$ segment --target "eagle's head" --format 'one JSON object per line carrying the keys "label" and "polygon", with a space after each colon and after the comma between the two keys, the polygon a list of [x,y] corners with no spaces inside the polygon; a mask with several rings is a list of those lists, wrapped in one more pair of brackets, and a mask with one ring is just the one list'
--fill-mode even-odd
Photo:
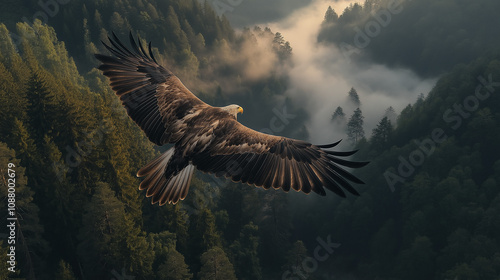
{"label": "eagle's head", "polygon": [[237,114],[239,113],[243,113],[243,108],[241,106],[235,104],[229,105],[221,108],[224,110],[225,110],[232,115],[237,119]]}

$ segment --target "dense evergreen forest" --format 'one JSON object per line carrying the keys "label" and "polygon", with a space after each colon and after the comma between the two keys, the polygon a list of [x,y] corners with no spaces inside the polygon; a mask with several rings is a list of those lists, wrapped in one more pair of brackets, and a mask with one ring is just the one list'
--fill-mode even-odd
{"label": "dense evergreen forest", "polygon": [[500,17],[496,14],[500,7],[500,2],[488,0],[481,1],[441,0],[437,1],[429,0],[413,1],[409,0],[369,0],[359,4],[354,4],[342,11],[328,10],[317,40],[323,43],[332,43],[342,48],[346,56],[351,58],[366,59],[396,67],[405,67],[413,69],[419,74],[425,76],[432,76],[449,71],[458,63],[467,63],[487,53],[496,51],[500,42],[500,30],[496,27],[500,26]]}
{"label": "dense evergreen forest", "polygon": [[[352,145],[361,150],[356,157],[373,162],[356,174],[368,184],[357,187],[362,196],[343,199],[330,195],[323,197],[259,189],[196,173],[186,200],[177,205],[153,206],[137,188],[140,182],[134,175],[162,149],[153,146],[129,118],[103,76],[95,68],[98,64],[92,54],[106,52],[101,44],[113,30],[122,39],[131,31],[146,41],[152,41],[155,55],[174,72],[203,100],[217,106],[238,103],[246,108],[240,122],[255,129],[306,140],[308,114],[285,97],[288,82],[287,69],[293,66],[293,48],[280,33],[265,27],[257,27],[236,32],[225,18],[217,16],[208,2],[172,0],[61,1],[49,12],[34,1],[10,1],[0,13],[0,130],[1,210],[7,214],[7,165],[13,162],[16,175],[16,215],[18,222],[16,250],[17,273],[6,271],[9,248],[5,237],[0,242],[0,279],[411,279],[500,279],[500,147],[500,56],[497,30],[490,28],[489,14],[494,13],[495,1],[411,1],[356,57],[363,60],[369,58],[388,65],[410,67],[422,75],[442,74],[432,91],[406,107],[396,118],[394,112],[381,112],[380,124],[371,132],[363,132],[361,109],[347,121],[341,107],[332,108],[332,120],[344,123]],[[339,16],[330,8],[326,13],[319,39],[323,43],[352,42],[356,26],[365,26],[370,14],[388,8],[386,1],[368,1],[362,5],[353,5]],[[269,119],[284,108],[297,115],[280,132],[269,128]],[[353,88],[347,95],[358,108],[362,102]],[[46,22],[26,17],[45,10]]]}

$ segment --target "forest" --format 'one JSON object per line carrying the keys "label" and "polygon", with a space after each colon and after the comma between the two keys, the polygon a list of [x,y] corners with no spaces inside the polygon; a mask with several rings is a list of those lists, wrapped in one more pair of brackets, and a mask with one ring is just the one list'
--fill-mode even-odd
{"label": "forest", "polygon": [[469,62],[486,54],[493,55],[498,49],[500,42],[500,32],[498,28],[490,28],[500,25],[500,18],[496,16],[500,6],[499,1],[421,0],[417,1],[403,0],[370,0],[363,3],[357,3],[350,6],[339,14],[332,9],[328,9],[318,37],[319,42],[346,46],[349,50],[351,45],[364,51],[348,52],[352,59],[370,60],[396,67],[407,67],[424,76],[441,75],[452,69],[456,64]]}
{"label": "forest", "polygon": [[[351,146],[359,150],[354,159],[372,161],[368,166],[354,173],[367,183],[355,186],[361,195],[346,198],[260,189],[196,172],[186,199],[176,205],[154,206],[138,188],[140,181],[134,174],[166,148],[153,146],[128,115],[98,69],[94,53],[107,53],[100,41],[106,42],[113,31],[122,39],[132,32],[144,42],[152,42],[154,55],[201,98],[211,105],[243,104],[252,117],[243,115],[240,122],[256,130],[267,131],[276,111],[285,108],[296,116],[278,134],[308,141],[307,121],[310,115],[285,94],[289,83],[287,73],[294,60],[293,47],[280,32],[264,26],[235,30],[224,16],[217,15],[209,1],[153,0],[97,0],[49,1],[45,9],[36,1],[5,1],[5,9],[0,9],[0,209],[7,224],[9,168],[16,172],[16,272],[7,271],[10,249],[7,228],[0,230],[0,279],[53,279],[60,280],[93,279],[312,279],[487,279],[500,280],[500,146],[500,53],[497,16],[498,2],[492,0],[476,2],[453,0],[409,2],[367,47],[352,57],[357,61],[376,61],[392,67],[406,66],[423,76],[440,75],[434,87],[396,114],[389,103],[374,131],[363,130],[363,104],[354,88],[344,94],[357,109],[348,117],[342,107],[332,107],[331,128],[344,131]],[[352,44],[358,26],[365,26],[373,14],[389,8],[390,1],[370,0],[349,7],[339,15],[331,8],[327,9],[317,43],[340,46],[343,41]]]}

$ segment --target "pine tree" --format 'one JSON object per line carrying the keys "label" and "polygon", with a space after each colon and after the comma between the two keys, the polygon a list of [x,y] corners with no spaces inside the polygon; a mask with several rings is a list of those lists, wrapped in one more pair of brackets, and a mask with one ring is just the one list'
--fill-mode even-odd
{"label": "pine tree", "polygon": [[157,233],[149,233],[147,237],[147,241],[151,246],[152,249],[155,253],[155,261],[159,260],[160,262],[164,262],[170,250],[175,249],[176,245],[176,234],[168,231],[164,231]]}
{"label": "pine tree", "polygon": [[221,209],[228,215],[227,228],[223,231],[223,235],[226,240],[232,241],[237,239],[240,233],[241,229],[245,222],[243,215],[243,193],[242,188],[238,185],[234,183],[228,183],[225,187],[221,189],[221,197],[218,206]]}
{"label": "pine tree", "polygon": [[84,84],[73,59],[69,56],[64,43],[58,40],[55,31],[51,26],[44,24],[39,20],[35,20],[34,24],[31,26],[27,23],[21,23],[17,25],[18,32],[24,36],[24,39],[22,43],[23,57],[32,70],[40,70],[42,67],[52,73],[57,73],[59,79],[69,81],[80,86]]}
{"label": "pine tree", "polygon": [[124,262],[123,257],[119,253],[122,249],[121,247],[124,241],[121,230],[126,230],[122,225],[126,217],[123,204],[118,200],[106,184],[100,182],[96,187],[96,191],[89,204],[86,205],[82,220],[83,225],[80,231],[79,238],[81,242],[78,247],[78,252],[83,262],[84,273],[89,277],[96,279],[106,275],[106,270],[116,269],[120,269]]}
{"label": "pine tree", "polygon": [[6,65],[0,61],[0,139],[7,139],[7,138],[12,130],[12,117],[14,116],[19,119],[26,120],[26,110],[27,104],[26,99],[23,93],[22,85],[18,84],[11,72],[12,69],[7,70]]}
{"label": "pine tree", "polygon": [[221,246],[221,241],[219,233],[217,231],[215,224],[215,218],[211,211],[207,208],[203,209],[197,214],[191,216],[190,225],[189,232],[190,230],[190,245],[192,243],[193,253],[206,251],[211,248],[215,246]]}
{"label": "pine tree", "polygon": [[152,20],[158,20],[159,18],[159,17],[158,13],[155,7],[150,3],[148,3],[146,8],[147,12],[151,17]]}
{"label": "pine tree", "polygon": [[169,251],[165,262],[159,266],[158,273],[158,279],[163,280],[188,280],[192,279],[192,275],[189,271],[188,267],[184,260],[184,256],[178,252],[175,248],[169,249]]}
{"label": "pine tree", "polygon": [[358,108],[357,108],[349,120],[347,124],[347,132],[348,138],[351,142],[354,145],[358,143],[364,136],[363,121],[364,117],[363,118],[362,111]]}
{"label": "pine tree", "polygon": [[343,107],[338,106],[332,115],[331,120],[337,124],[343,124],[345,121],[345,114],[342,108]]}
{"label": "pine tree", "polygon": [[169,39],[176,43],[177,49],[178,54],[183,50],[190,50],[188,38],[185,32],[182,30],[179,18],[173,6],[170,6],[168,12],[166,20],[169,27],[169,31],[170,37],[166,39]]}
{"label": "pine tree", "polygon": [[201,252],[205,252],[216,246],[221,247],[222,245],[222,241],[219,233],[217,230],[215,223],[215,218],[210,209],[205,208],[196,213],[190,214],[189,229],[189,250],[187,255],[188,259],[188,262],[194,271],[198,271],[201,265],[199,258]]}
{"label": "pine tree", "polygon": [[[23,61],[21,57],[18,52],[18,48],[22,41],[21,36],[17,35],[19,34],[10,33],[6,26],[2,23],[0,23],[0,62],[5,65],[6,69],[10,69],[9,70],[15,80],[17,85],[22,85],[26,82],[27,76],[26,74],[29,69],[27,65]],[[0,83],[0,85],[9,86],[8,88],[18,93],[21,89],[15,86],[11,87],[8,84]],[[0,73],[2,77],[1,79],[9,78],[4,73]],[[15,98],[16,94],[10,97]],[[20,96],[22,94],[17,94]]]}
{"label": "pine tree", "polygon": [[18,35],[12,36],[11,35],[5,24],[1,23],[0,24],[0,53],[3,58],[2,60],[9,60],[16,55],[16,48],[15,43],[20,43]]}
{"label": "pine tree", "polygon": [[397,119],[397,115],[393,107],[391,106],[387,108],[384,113],[384,117],[387,117],[391,124],[396,124]]}
{"label": "pine tree", "polygon": [[175,250],[176,244],[176,234],[171,232],[165,231],[157,233],[148,233],[147,238],[147,242],[154,253],[154,261],[152,265],[152,268],[158,278],[162,277],[166,277],[169,275],[164,275],[160,272],[159,274],[160,266],[166,264],[168,256],[172,250]]}
{"label": "pine tree", "polygon": [[[127,212],[133,217],[133,221],[138,225],[142,225],[141,194],[137,190],[138,180],[131,175],[133,171],[130,169],[128,157],[128,149],[118,133],[108,133],[104,135],[103,145],[105,146],[105,155],[108,159],[105,163],[108,169],[106,181],[109,182],[113,189],[124,204]],[[110,131],[119,131],[116,127],[110,125]]]}
{"label": "pine tree", "polygon": [[26,95],[29,102],[28,111],[30,130],[37,145],[42,145],[44,136],[51,130],[52,119],[50,116],[51,112],[55,110],[53,103],[53,96],[50,92],[41,76],[40,72],[36,71],[31,74]]}
{"label": "pine tree", "polygon": [[262,279],[262,273],[258,255],[259,240],[258,231],[258,227],[251,222],[242,228],[239,239],[234,242],[231,246],[232,255],[234,256],[234,263],[236,270],[236,274],[240,280],[249,279]]}
{"label": "pine tree", "polygon": [[398,260],[401,263],[397,266],[401,269],[401,275],[406,274],[406,279],[412,280],[423,279],[427,279],[431,278],[435,273],[435,264],[434,262],[435,254],[431,240],[426,236],[417,236],[412,244],[410,248],[401,251]]}
{"label": "pine tree", "polygon": [[425,97],[423,93],[419,93],[418,97],[417,98],[416,105],[423,103],[423,102],[425,99]]}
{"label": "pine tree", "polygon": [[227,240],[225,237],[225,233],[228,227],[229,221],[229,215],[226,210],[219,210],[214,213],[215,218],[216,222],[216,226],[219,231],[220,233],[221,231],[221,236],[222,240]]}
{"label": "pine tree", "polygon": [[126,22],[122,16],[117,12],[114,12],[111,17],[110,25],[113,30],[118,30],[123,31],[127,29]]}
{"label": "pine tree", "polygon": [[86,275],[92,279],[100,279],[108,275],[110,271],[123,269],[130,274],[140,275],[144,277],[151,275],[154,252],[150,247],[143,233],[132,221],[130,217],[126,214],[124,204],[116,198],[115,194],[106,183],[98,183],[96,186],[96,191],[89,204],[86,205],[83,217],[83,226],[80,231],[79,236],[81,242],[78,247],[78,252],[83,261],[83,267]]}
{"label": "pine tree", "polygon": [[230,262],[224,251],[219,247],[213,247],[213,248],[204,253],[201,257],[201,261],[202,265],[201,270],[198,274],[198,278],[201,280],[236,280],[236,278],[233,266]]}
{"label": "pine tree", "polygon": [[257,216],[260,221],[259,225],[260,243],[262,249],[261,262],[264,270],[271,270],[282,265],[286,256],[286,251],[290,245],[290,239],[292,227],[291,223],[290,214],[289,202],[287,194],[282,192],[263,192],[260,198],[259,208],[261,212]]}
{"label": "pine tree", "polygon": [[286,259],[286,263],[282,269],[286,271],[287,270],[292,268],[293,267],[298,267],[302,266],[302,261],[303,263],[304,259],[308,257],[307,250],[304,244],[301,240],[297,240],[292,246],[288,252],[287,255]]}
{"label": "pine tree", "polygon": [[98,30],[103,27],[103,23],[102,18],[100,12],[96,9],[94,14],[94,18],[95,24],[98,28]]}
{"label": "pine tree", "polygon": [[292,54],[292,49],[289,42],[285,40],[281,33],[280,32],[276,32],[273,39],[273,47],[275,51],[280,59],[280,61],[284,61],[290,58]]}
{"label": "pine tree", "polygon": [[[61,257],[71,261],[74,255],[66,255],[67,248],[76,249],[78,228],[80,224],[81,213],[83,212],[83,202],[86,198],[86,193],[83,187],[70,183],[67,177],[67,168],[66,164],[62,162],[62,155],[57,146],[47,134],[44,138],[44,142],[40,150],[42,161],[38,164],[44,168],[40,170],[37,179],[37,194],[36,201],[41,201],[41,216],[48,230],[49,241],[54,244],[53,249]],[[65,231],[58,230],[61,226]]]}
{"label": "pine tree", "polygon": [[357,92],[354,88],[351,88],[349,92],[348,93],[348,98],[349,102],[351,102],[355,107],[359,108],[361,105],[359,96]]}
{"label": "pine tree", "polygon": [[76,278],[72,270],[70,265],[63,260],[62,259],[59,263],[59,266],[56,272],[54,279],[57,280],[76,280]]}
{"label": "pine tree", "polygon": [[390,138],[392,135],[393,128],[391,123],[388,117],[384,117],[379,123],[375,129],[373,129],[371,140],[371,142],[374,148],[379,149],[385,148],[385,145],[389,142]]}
{"label": "pine tree", "polygon": [[323,23],[331,23],[335,22],[338,18],[338,14],[333,10],[331,6],[329,6],[325,14]]}
{"label": "pine tree", "polygon": [[188,235],[188,216],[185,210],[183,209],[181,204],[174,205],[167,205],[163,207],[157,207],[157,205],[152,205],[146,201],[147,205],[143,207],[144,215],[144,229],[148,232],[159,232],[168,231],[176,234],[176,250],[185,255],[188,251],[189,238]]}
{"label": "pine tree", "polygon": [[10,137],[9,142],[11,147],[15,150],[23,165],[30,169],[32,168],[35,163],[35,158],[37,154],[36,146],[28,131],[22,122],[16,118],[13,121],[13,126]]}
{"label": "pine tree", "polygon": [[173,216],[168,225],[169,229],[176,233],[177,246],[176,249],[180,252],[187,253],[189,241],[188,230],[188,224],[187,226],[188,217],[186,211],[182,209],[180,205],[175,205],[173,213],[172,211]]}
{"label": "pine tree", "polygon": [[94,66],[97,62],[97,61],[94,56],[95,53],[98,53],[98,50],[94,43],[91,41],[91,37],[89,27],[87,22],[87,18],[84,18],[83,26],[84,32],[84,42],[86,57],[88,62],[93,64]]}

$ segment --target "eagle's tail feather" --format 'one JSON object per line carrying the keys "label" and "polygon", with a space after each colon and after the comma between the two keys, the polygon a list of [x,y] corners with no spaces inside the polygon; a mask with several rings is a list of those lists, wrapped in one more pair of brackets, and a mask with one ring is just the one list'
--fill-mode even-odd
{"label": "eagle's tail feather", "polygon": [[162,167],[164,169],[168,163],[175,150],[176,149],[172,148],[167,151],[156,158],[140,169],[137,174],[137,177],[142,177],[152,173],[158,170],[158,168]]}
{"label": "eagle's tail feather", "polygon": [[141,183],[139,187],[140,190],[147,190],[146,197],[152,197],[152,204],[159,202],[160,207],[166,203],[176,204],[179,200],[183,200],[186,196],[188,192],[192,176],[195,168],[193,165],[189,164],[175,175],[167,179],[164,173],[167,166],[174,152],[174,147],[161,155],[140,169],[137,174],[138,177],[146,177]]}

